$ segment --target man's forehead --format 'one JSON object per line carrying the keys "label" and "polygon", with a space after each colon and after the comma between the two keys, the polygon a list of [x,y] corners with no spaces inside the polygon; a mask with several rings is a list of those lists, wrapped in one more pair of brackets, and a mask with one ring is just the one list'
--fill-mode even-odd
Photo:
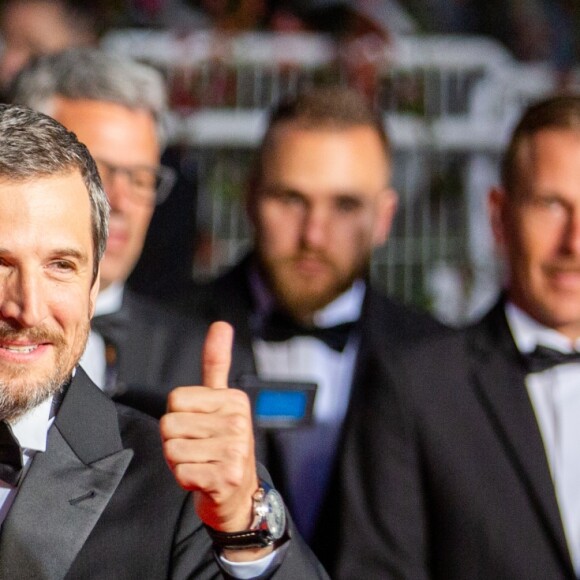
{"label": "man's forehead", "polygon": [[79,169],[71,167],[52,173],[36,173],[32,175],[18,174],[12,175],[0,174],[0,196],[10,205],[23,205],[41,207],[43,206],[54,215],[78,212],[78,220],[82,219],[83,209],[87,210],[90,217],[91,211],[90,196],[84,179]]}
{"label": "man's forehead", "polygon": [[111,156],[110,160],[130,164],[143,164],[156,165],[159,161],[160,147],[157,123],[155,116],[150,110],[143,107],[133,108],[115,101],[84,98],[73,98],[56,95],[51,99],[49,114],[77,136],[88,148],[94,156]]}

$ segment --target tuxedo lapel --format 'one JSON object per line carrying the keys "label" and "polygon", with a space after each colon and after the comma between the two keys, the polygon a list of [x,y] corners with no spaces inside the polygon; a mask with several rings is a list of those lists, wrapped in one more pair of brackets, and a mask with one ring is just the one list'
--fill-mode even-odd
{"label": "tuxedo lapel", "polygon": [[4,523],[0,537],[0,578],[63,579],[75,559],[119,484],[133,456],[132,450],[122,448],[114,404],[92,384],[80,368],[64,399],[56,419],[49,433],[46,452],[36,455]]}
{"label": "tuxedo lapel", "polygon": [[479,325],[469,332],[473,366],[472,371],[476,390],[526,489],[532,506],[536,509],[557,551],[571,571],[572,567],[542,438],[525,384],[525,367],[511,335],[503,310],[503,304],[499,304]]}

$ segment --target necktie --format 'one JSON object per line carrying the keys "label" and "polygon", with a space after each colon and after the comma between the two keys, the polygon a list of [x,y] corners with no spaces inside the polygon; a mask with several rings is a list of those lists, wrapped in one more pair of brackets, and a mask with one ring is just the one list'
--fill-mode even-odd
{"label": "necktie", "polygon": [[19,481],[22,469],[22,464],[21,449],[8,424],[4,420],[0,424],[0,479],[13,486],[17,486]]}
{"label": "necktie", "polygon": [[105,362],[106,362],[104,391],[110,395],[114,395],[117,389],[118,375],[118,367],[119,345],[123,343],[124,322],[119,313],[108,314],[96,316],[92,319],[91,324],[92,328],[103,338],[105,345]]}
{"label": "necktie", "polygon": [[339,352],[344,350],[350,334],[354,326],[355,322],[349,322],[330,327],[325,327],[307,326],[300,324],[284,313],[275,310],[266,320],[256,335],[265,341],[280,342],[288,340],[295,337],[310,336],[322,341],[330,348]]}
{"label": "necktie", "polygon": [[565,353],[542,345],[537,345],[535,350],[529,353],[523,355],[529,372],[541,372],[552,368],[558,365],[576,363],[580,363],[580,352]]}

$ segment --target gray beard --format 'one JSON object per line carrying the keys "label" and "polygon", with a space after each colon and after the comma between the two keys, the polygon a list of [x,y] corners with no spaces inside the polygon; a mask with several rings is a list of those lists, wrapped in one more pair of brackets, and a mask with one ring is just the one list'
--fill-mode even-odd
{"label": "gray beard", "polygon": [[43,383],[35,385],[28,385],[22,386],[16,394],[5,381],[0,381],[0,420],[6,420],[13,421],[19,418],[49,398],[62,391],[64,386],[70,380],[71,372],[65,373],[62,368],[58,368],[53,377]]}

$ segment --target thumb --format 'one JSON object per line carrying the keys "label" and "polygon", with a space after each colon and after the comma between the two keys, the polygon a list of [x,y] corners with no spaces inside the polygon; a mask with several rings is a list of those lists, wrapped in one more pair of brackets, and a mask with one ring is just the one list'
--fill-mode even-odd
{"label": "thumb", "polygon": [[225,322],[214,322],[209,328],[204,344],[202,359],[203,385],[212,388],[228,388],[228,379],[231,362],[231,357],[234,332],[232,326]]}

